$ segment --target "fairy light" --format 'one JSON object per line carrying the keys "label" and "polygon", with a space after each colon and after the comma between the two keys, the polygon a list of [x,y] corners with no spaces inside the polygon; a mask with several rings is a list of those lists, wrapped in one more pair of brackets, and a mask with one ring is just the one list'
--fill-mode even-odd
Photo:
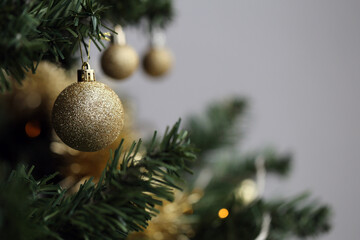
{"label": "fairy light", "polygon": [[26,123],[25,128],[25,132],[27,136],[31,138],[35,138],[39,136],[41,132],[41,130],[40,123],[37,121],[30,121]]}
{"label": "fairy light", "polygon": [[[255,161],[256,173],[256,180],[258,188],[258,197],[261,198],[263,197],[265,191],[266,179],[266,172],[265,161],[264,157],[260,155]],[[267,212],[266,211],[263,215],[263,219],[261,229],[259,235],[254,239],[257,240],[266,240],[268,237],[270,229],[271,221],[271,215]]]}
{"label": "fairy light", "polygon": [[229,215],[229,211],[225,208],[223,208],[219,210],[218,214],[219,218],[224,219],[228,217]]}

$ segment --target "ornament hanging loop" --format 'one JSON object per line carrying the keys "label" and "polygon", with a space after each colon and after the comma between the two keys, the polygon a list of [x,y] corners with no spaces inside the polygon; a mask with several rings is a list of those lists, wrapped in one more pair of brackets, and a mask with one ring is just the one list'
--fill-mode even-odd
{"label": "ornament hanging loop", "polygon": [[92,82],[96,81],[95,77],[95,73],[93,69],[91,69],[90,64],[88,62],[84,62],[82,65],[82,68],[77,71],[78,78],[78,82]]}
{"label": "ornament hanging loop", "polygon": [[166,36],[163,29],[159,28],[154,28],[156,29],[152,29],[152,31],[150,33],[150,43],[151,47],[156,48],[161,48],[165,47],[166,43]]}
{"label": "ornament hanging loop", "polygon": [[125,34],[122,27],[120,25],[116,25],[114,30],[118,34],[113,34],[111,40],[112,43],[115,44],[122,45],[126,45],[126,39]]}

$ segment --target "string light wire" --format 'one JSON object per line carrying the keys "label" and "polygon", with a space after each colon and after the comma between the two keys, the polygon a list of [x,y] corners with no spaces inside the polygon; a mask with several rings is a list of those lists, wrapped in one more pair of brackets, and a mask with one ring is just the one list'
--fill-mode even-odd
{"label": "string light wire", "polygon": [[[256,171],[256,180],[258,188],[258,198],[262,198],[264,194],[265,190],[266,180],[266,173],[265,160],[263,156],[259,156],[255,161]],[[266,212],[263,216],[263,219],[260,233],[259,234],[255,239],[256,240],[266,240],[269,234],[270,226],[271,222],[271,218],[270,214]]]}

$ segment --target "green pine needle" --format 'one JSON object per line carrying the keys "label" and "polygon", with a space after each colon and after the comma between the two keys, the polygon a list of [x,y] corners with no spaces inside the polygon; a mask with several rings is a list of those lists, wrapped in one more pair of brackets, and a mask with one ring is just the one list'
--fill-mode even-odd
{"label": "green pine needle", "polygon": [[[28,170],[22,166],[12,172],[8,180],[0,180],[0,189],[3,193],[0,198],[0,203],[5,201],[5,205],[0,205],[0,232],[0,239],[11,239],[2,237],[19,235],[19,238],[10,238],[14,239],[125,239],[130,231],[141,231],[146,228],[149,220],[158,213],[154,206],[162,204],[162,200],[172,201],[174,197],[174,189],[179,189],[182,181],[181,174],[187,170],[187,166],[195,159],[193,148],[188,141],[187,134],[179,129],[180,125],[180,120],[163,138],[159,143],[154,137],[148,150],[138,162],[134,160],[140,148],[141,141],[134,143],[125,155],[124,159],[120,160],[123,141],[116,150],[107,165],[98,183],[94,183],[91,179],[82,184],[76,194],[68,196],[65,190],[56,185],[48,183],[54,178],[55,174],[36,181],[31,174],[32,168]],[[12,215],[20,211],[18,207],[22,208],[21,215]],[[16,232],[17,227],[25,230],[22,232]],[[8,221],[11,216],[15,221]],[[9,205],[14,208],[9,210]],[[4,215],[4,211],[10,212]],[[12,201],[17,198],[17,202]]]}

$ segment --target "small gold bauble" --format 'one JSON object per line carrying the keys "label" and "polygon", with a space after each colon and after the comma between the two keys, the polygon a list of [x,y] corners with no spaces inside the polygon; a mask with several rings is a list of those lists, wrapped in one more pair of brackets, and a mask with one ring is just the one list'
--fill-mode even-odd
{"label": "small gold bauble", "polygon": [[161,47],[154,47],[156,48],[151,48],[145,55],[143,61],[143,65],[145,72],[151,76],[155,77],[159,77],[165,74],[171,69],[173,62],[172,54],[171,53],[168,49]]}
{"label": "small gold bauble", "polygon": [[114,91],[102,83],[92,81],[76,82],[63,90],[55,101],[52,113],[52,121],[55,131],[62,141],[69,146],[80,151],[91,152],[97,151],[102,149],[115,141],[123,127],[124,121],[123,107],[120,100]]}
{"label": "small gold bauble", "polygon": [[122,45],[113,43],[105,50],[102,56],[101,61],[101,65],[103,70],[105,74],[112,78],[117,79],[124,79],[132,75],[138,66],[139,62],[138,56],[134,49],[127,45]]}

